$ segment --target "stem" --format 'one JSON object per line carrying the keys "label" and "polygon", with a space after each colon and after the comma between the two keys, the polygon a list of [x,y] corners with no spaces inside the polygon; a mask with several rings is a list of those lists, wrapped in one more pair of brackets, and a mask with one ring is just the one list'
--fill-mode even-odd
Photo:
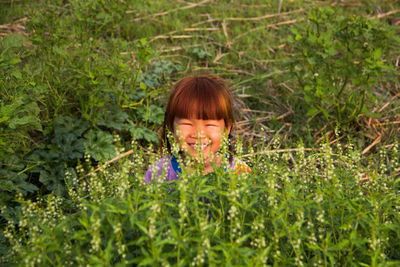
{"label": "stem", "polygon": [[323,115],[327,121],[329,125],[333,130],[334,128],[331,122],[330,121],[329,116],[328,118],[327,114],[325,114],[323,107],[319,106],[321,105],[316,105],[317,107]]}
{"label": "stem", "polygon": [[346,75],[345,80],[341,88],[336,97],[337,98],[339,98],[344,90],[345,86],[346,87],[348,80],[348,75],[347,77]]}
{"label": "stem", "polygon": [[[349,118],[346,122],[346,123],[351,121],[352,120],[357,116],[360,114],[365,102],[366,96],[366,89],[364,89],[362,96],[361,102],[358,108],[356,108]],[[369,79],[369,75],[368,74],[367,80]]]}
{"label": "stem", "polygon": [[148,121],[149,105],[149,101],[148,97],[149,98],[147,94],[147,86],[145,90],[146,102],[146,109],[145,124],[146,129],[148,125]]}
{"label": "stem", "polygon": [[[337,104],[337,113],[338,121],[340,124],[341,120],[341,116],[340,103],[340,97],[343,92],[345,87],[346,87],[348,81],[348,77],[346,76],[341,88],[340,89],[337,95],[336,94]],[[345,105],[346,107],[346,104]]]}

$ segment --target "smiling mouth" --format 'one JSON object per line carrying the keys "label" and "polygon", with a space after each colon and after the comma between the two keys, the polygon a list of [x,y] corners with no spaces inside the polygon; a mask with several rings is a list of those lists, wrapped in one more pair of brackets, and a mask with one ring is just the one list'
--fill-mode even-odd
{"label": "smiling mouth", "polygon": [[[188,144],[192,149],[196,151],[200,148],[201,150],[205,150],[208,146],[208,144],[200,144],[202,145],[194,144]],[[202,147],[199,147],[200,146]]]}

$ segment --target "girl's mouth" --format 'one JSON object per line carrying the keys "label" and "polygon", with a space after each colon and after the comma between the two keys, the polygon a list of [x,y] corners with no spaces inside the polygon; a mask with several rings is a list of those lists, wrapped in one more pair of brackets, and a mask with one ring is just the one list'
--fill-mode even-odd
{"label": "girl's mouth", "polygon": [[[194,150],[196,151],[200,148],[203,152],[208,146],[208,144],[202,144],[200,145],[199,143],[199,145],[195,143],[191,143],[187,144]],[[202,147],[199,147],[200,146]]]}

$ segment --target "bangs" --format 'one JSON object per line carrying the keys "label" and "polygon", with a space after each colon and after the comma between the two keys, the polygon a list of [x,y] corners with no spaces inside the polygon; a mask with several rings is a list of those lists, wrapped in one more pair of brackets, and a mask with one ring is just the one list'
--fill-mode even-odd
{"label": "bangs", "polygon": [[193,85],[189,84],[177,94],[171,106],[171,113],[176,116],[174,117],[206,120],[218,120],[223,119],[230,122],[228,108],[231,104],[227,102],[227,98],[223,95],[223,91],[216,88],[216,86],[205,79],[198,78],[196,83]]}

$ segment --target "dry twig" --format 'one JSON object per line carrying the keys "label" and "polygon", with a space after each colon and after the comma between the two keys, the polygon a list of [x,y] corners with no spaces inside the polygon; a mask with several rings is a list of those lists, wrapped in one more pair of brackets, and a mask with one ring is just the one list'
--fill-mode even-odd
{"label": "dry twig", "polygon": [[362,151],[362,155],[364,155],[366,153],[373,147],[380,142],[380,141],[382,137],[382,135],[379,135],[374,141],[373,143],[372,143],[366,148]]}
{"label": "dry twig", "polygon": [[299,20],[293,19],[295,20],[283,21],[278,23],[265,25],[261,26],[251,29],[244,33],[236,36],[234,39],[234,41],[250,33],[258,30],[268,28],[266,29],[272,28],[276,29],[278,26],[285,25],[293,24],[299,21],[305,20],[303,19]]}
{"label": "dry twig", "polygon": [[[141,20],[155,17],[167,15],[167,14],[180,10],[190,9],[196,7],[200,6],[210,1],[211,0],[204,0],[198,3],[192,3],[186,6],[182,7],[180,7],[166,11],[148,15],[148,16],[136,18],[135,17],[134,22],[142,21]],[[127,14],[130,14],[136,12],[132,10],[133,11],[126,11]]]}
{"label": "dry twig", "polygon": [[[149,43],[154,41],[158,39],[163,39],[174,38],[174,37],[173,34],[175,34],[179,31],[176,30],[174,31],[172,31],[165,34],[163,34],[156,36],[149,40]],[[186,32],[197,31],[216,31],[220,29],[218,28],[186,28],[182,30]],[[182,35],[176,35],[179,36],[184,36]],[[176,39],[181,39],[179,38],[175,38]]]}
{"label": "dry twig", "polygon": [[108,161],[102,165],[91,172],[87,174],[80,178],[81,179],[86,178],[86,177],[95,173],[103,169],[112,163],[133,153],[134,152],[132,148],[131,150],[128,151],[123,153],[112,159]]}
{"label": "dry twig", "polygon": [[21,34],[26,37],[28,36],[28,33],[25,32],[26,29],[23,23],[27,22],[29,19],[26,17],[17,20],[11,23],[6,24],[4,25],[0,25],[0,36],[5,36],[12,33],[17,33]]}
{"label": "dry twig", "polygon": [[207,23],[223,21],[256,21],[271,18],[289,15],[290,14],[302,12],[305,10],[303,9],[300,9],[296,10],[288,12],[271,14],[267,14],[259,17],[241,18],[233,18],[235,17],[222,19],[220,18],[210,19],[203,21],[198,22],[191,25],[193,27],[203,24]]}
{"label": "dry twig", "polygon": [[262,16],[257,17],[241,18],[237,18],[233,17],[224,19],[224,20],[229,21],[256,21],[271,18],[283,16],[295,13],[303,12],[305,10],[303,9],[300,9],[296,10],[287,12],[271,14],[267,14]]}
{"label": "dry twig", "polygon": [[371,17],[369,18],[374,18],[379,19],[389,16],[393,14],[399,13],[400,11],[400,10],[393,10],[388,12],[380,14],[379,14],[376,16]]}

